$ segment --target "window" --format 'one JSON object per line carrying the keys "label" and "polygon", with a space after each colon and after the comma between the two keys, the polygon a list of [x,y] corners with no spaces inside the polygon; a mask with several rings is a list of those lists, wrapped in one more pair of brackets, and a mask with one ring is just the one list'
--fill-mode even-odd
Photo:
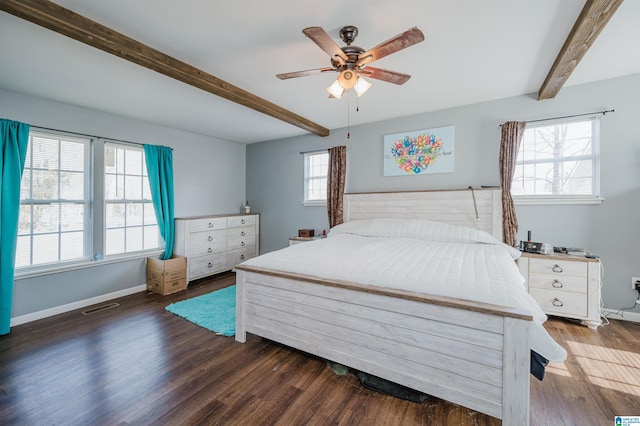
{"label": "window", "polygon": [[511,190],[515,203],[582,203],[599,202],[599,117],[593,117],[534,124],[527,124],[516,163]]}
{"label": "window", "polygon": [[105,255],[117,254],[156,248],[159,246],[159,232],[152,202],[143,148],[139,147],[119,146],[108,142],[105,147]]}
{"label": "window", "polygon": [[90,140],[31,132],[29,140],[21,184],[21,195],[15,267],[88,259],[87,253],[89,220],[89,181],[88,165]]}
{"label": "window", "polygon": [[161,249],[163,243],[160,237],[153,208],[142,147],[68,135],[58,132],[45,132],[31,130],[21,185],[21,201],[15,266],[18,273],[63,268],[101,258],[103,253],[107,256]]}
{"label": "window", "polygon": [[304,199],[303,204],[308,206],[319,205],[326,205],[327,187],[327,179],[329,155],[327,151],[316,152],[304,153]]}

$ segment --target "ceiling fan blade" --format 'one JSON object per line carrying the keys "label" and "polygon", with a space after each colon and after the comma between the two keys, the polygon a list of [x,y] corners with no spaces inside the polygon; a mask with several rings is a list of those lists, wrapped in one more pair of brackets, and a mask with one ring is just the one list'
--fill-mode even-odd
{"label": "ceiling fan blade", "polygon": [[357,66],[361,66],[377,60],[418,43],[424,40],[424,33],[416,27],[414,27],[388,40],[365,52],[359,55],[359,59],[356,63]]}
{"label": "ceiling fan blade", "polygon": [[366,67],[359,70],[359,74],[371,78],[380,80],[399,85],[403,84],[411,78],[411,76],[407,74],[391,71],[369,66]]}
{"label": "ceiling fan blade", "polygon": [[326,68],[322,68],[306,70],[286,73],[277,74],[276,77],[282,80],[292,78],[302,77],[319,74],[331,71],[335,71],[333,68],[327,67]]}
{"label": "ceiling fan blade", "polygon": [[326,32],[322,27],[316,27],[310,27],[303,29],[303,33],[313,41],[334,60],[340,63],[340,65],[344,65],[348,59],[347,57],[340,47]]}

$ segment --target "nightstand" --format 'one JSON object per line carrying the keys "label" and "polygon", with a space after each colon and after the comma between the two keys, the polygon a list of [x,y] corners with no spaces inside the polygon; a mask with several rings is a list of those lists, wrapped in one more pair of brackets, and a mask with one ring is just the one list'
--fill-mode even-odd
{"label": "nightstand", "polygon": [[326,235],[319,235],[321,236],[307,237],[293,237],[289,238],[289,246],[306,242],[314,241],[320,239],[326,238]]}
{"label": "nightstand", "polygon": [[577,319],[590,328],[595,329],[602,324],[600,312],[601,294],[601,265],[599,259],[591,259],[580,256],[557,254],[542,255],[529,253],[523,253],[518,262],[519,269],[527,281],[528,291],[548,315]]}

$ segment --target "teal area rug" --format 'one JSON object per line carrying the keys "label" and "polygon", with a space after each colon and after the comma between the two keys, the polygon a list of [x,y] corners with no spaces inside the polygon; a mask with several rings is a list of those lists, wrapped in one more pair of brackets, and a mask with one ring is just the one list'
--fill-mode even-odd
{"label": "teal area rug", "polygon": [[235,336],[236,298],[235,284],[228,287],[196,297],[168,305],[165,309],[170,312],[183,318],[197,325],[221,335],[228,336]]}

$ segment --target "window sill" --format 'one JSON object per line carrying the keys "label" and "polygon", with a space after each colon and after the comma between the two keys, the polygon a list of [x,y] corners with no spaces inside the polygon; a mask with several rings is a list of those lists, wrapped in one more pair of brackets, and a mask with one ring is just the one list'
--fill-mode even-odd
{"label": "window sill", "polygon": [[605,198],[597,197],[526,197],[515,197],[514,195],[513,200],[515,205],[573,205],[580,204],[589,205],[602,204]]}
{"label": "window sill", "polygon": [[306,207],[325,207],[328,205],[327,204],[326,200],[317,200],[315,201],[303,201],[302,205],[303,204]]}
{"label": "window sill", "polygon": [[89,260],[81,261],[60,265],[41,267],[40,268],[36,267],[26,268],[23,270],[16,269],[14,277],[16,281],[35,277],[58,273],[62,273],[82,269],[89,268],[138,259],[144,259],[162,254],[165,250],[149,250],[151,251],[137,252],[134,254],[113,255],[101,260]]}

